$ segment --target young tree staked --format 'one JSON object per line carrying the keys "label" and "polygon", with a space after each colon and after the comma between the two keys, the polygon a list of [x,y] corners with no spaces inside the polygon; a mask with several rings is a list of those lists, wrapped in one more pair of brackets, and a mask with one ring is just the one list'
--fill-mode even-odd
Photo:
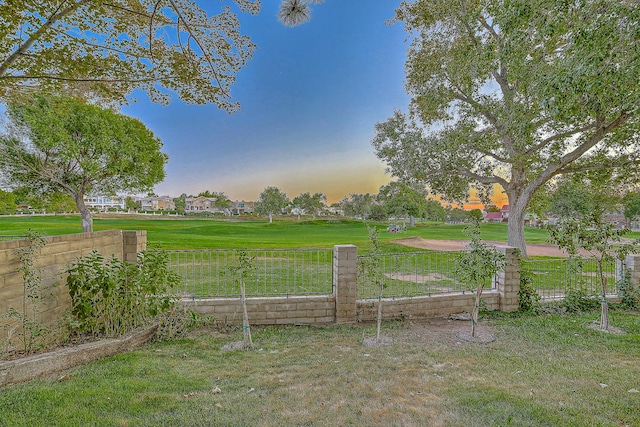
{"label": "young tree staked", "polygon": [[93,228],[92,216],[84,201],[84,196],[97,193],[112,194],[121,191],[150,191],[154,185],[164,178],[164,166],[169,158],[161,151],[162,143],[140,120],[117,113],[112,110],[66,97],[50,97],[36,96],[27,101],[8,104],[9,129],[7,133],[0,136],[0,169],[9,186],[28,188],[36,194],[48,194],[60,190],[72,197],[81,216],[83,232],[91,232]]}
{"label": "young tree staked", "polygon": [[395,17],[414,36],[406,64],[406,87],[411,98],[409,115],[397,111],[386,122],[376,124],[376,135],[372,142],[379,157],[399,179],[424,183],[435,193],[443,194],[450,201],[466,200],[472,185],[482,190],[498,184],[504,189],[509,202],[508,244],[521,250],[525,256],[524,220],[527,209],[536,192],[555,177],[595,169],[614,169],[620,175],[633,174],[640,162],[640,51],[636,48],[640,43],[640,8],[637,2],[612,0],[567,2],[562,0],[519,0],[508,2],[497,0],[418,0],[401,2]]}

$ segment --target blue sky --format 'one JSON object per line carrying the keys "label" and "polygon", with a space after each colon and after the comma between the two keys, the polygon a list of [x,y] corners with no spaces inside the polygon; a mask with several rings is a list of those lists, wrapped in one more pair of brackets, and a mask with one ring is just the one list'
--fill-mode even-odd
{"label": "blue sky", "polygon": [[205,190],[225,192],[231,199],[255,200],[266,186],[277,186],[291,198],[303,192],[323,192],[332,203],[351,193],[377,193],[380,186],[391,179],[384,171],[384,164],[377,159],[370,142],[374,135],[374,124],[389,117],[396,108],[406,110],[408,98],[403,89],[407,36],[401,24],[385,25],[392,16],[399,0],[329,0],[313,7],[312,21],[295,28],[284,27],[275,19],[279,0],[264,0],[259,16],[240,15],[241,31],[252,38],[258,47],[249,65],[238,74],[231,96],[242,104],[240,112],[230,115],[213,105],[195,106],[175,100],[167,107],[140,101],[122,109],[124,113],[140,118],[164,143],[164,150],[169,156],[166,180],[155,187],[156,193],[177,196],[182,193],[195,194]]}

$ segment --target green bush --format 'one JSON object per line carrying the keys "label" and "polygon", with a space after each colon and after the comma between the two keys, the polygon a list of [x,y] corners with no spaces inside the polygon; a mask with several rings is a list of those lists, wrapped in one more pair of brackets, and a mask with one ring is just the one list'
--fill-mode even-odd
{"label": "green bush", "polygon": [[520,271],[520,290],[518,291],[519,303],[519,311],[524,312],[533,312],[539,310],[541,298],[537,292],[533,285],[534,276],[532,271],[523,264]]}
{"label": "green bush", "polygon": [[625,267],[621,278],[616,283],[616,288],[621,299],[621,308],[629,310],[637,310],[640,306],[640,290],[634,286],[634,284],[631,279],[631,272]]}
{"label": "green bush", "polygon": [[584,289],[579,288],[577,289],[573,289],[566,292],[563,304],[567,312],[572,313],[577,313],[595,310],[600,307],[601,302],[599,298],[595,295],[588,294]]}
{"label": "green bush", "polygon": [[96,336],[119,336],[135,328],[149,323],[158,316],[172,310],[177,298],[169,293],[179,282],[179,277],[168,269],[168,257],[164,251],[153,249],[139,253],[136,264],[125,262],[114,256],[107,260],[96,251],[80,259],[67,270],[68,275],[67,283],[72,301],[72,326],[79,335],[87,333]]}

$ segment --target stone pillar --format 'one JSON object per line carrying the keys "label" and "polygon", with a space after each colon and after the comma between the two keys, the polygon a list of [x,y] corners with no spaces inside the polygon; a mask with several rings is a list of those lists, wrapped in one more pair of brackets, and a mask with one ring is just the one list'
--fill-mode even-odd
{"label": "stone pillar", "polygon": [[122,231],[123,239],[123,260],[135,264],[137,260],[137,254],[142,251],[146,250],[147,240],[146,230],[134,230],[132,231]]}
{"label": "stone pillar", "polygon": [[[630,274],[631,282],[637,289],[640,285],[640,255],[633,254],[627,256],[624,263],[624,268],[628,269]],[[619,260],[616,263],[616,279],[618,280],[622,278],[623,271],[623,267]]]}
{"label": "stone pillar", "polygon": [[519,306],[519,298],[518,293],[520,289],[520,272],[521,264],[518,249],[513,247],[495,248],[504,254],[506,262],[504,269],[498,272],[498,278],[497,289],[500,297],[499,310],[506,312],[513,312],[518,310]]}
{"label": "stone pillar", "polygon": [[335,245],[333,252],[333,290],[336,302],[336,313],[335,317],[336,323],[354,323],[356,320],[357,278],[357,248],[353,245]]}

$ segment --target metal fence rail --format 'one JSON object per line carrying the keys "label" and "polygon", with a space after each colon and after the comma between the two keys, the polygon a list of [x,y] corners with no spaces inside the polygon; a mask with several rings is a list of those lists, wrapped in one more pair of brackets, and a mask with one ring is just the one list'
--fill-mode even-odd
{"label": "metal fence rail", "polygon": [[[387,298],[421,296],[455,292],[465,292],[469,290],[468,284],[460,283],[455,277],[455,270],[459,251],[451,252],[418,252],[387,254],[381,254],[376,257],[369,255],[358,256],[358,298],[374,298],[378,296],[382,285],[382,296]],[[495,287],[495,281],[486,284],[487,288]]]}
{"label": "metal fence rail", "polygon": [[[563,299],[568,292],[577,290],[582,291],[589,295],[600,295],[602,291],[600,279],[597,272],[597,263],[594,259],[574,260],[567,258],[563,259],[535,260],[526,259],[522,261],[523,268],[532,274],[532,285],[543,300]],[[616,266],[614,261],[603,265],[604,276],[607,280],[606,294],[616,294]]]}
{"label": "metal fence rail", "polygon": [[240,297],[240,253],[245,252],[249,257],[251,267],[244,282],[247,297],[285,296],[323,295],[332,293],[332,249],[271,249],[267,250],[201,250],[167,251],[169,258],[169,267],[184,279],[180,291],[183,297],[191,298],[224,297]]}

